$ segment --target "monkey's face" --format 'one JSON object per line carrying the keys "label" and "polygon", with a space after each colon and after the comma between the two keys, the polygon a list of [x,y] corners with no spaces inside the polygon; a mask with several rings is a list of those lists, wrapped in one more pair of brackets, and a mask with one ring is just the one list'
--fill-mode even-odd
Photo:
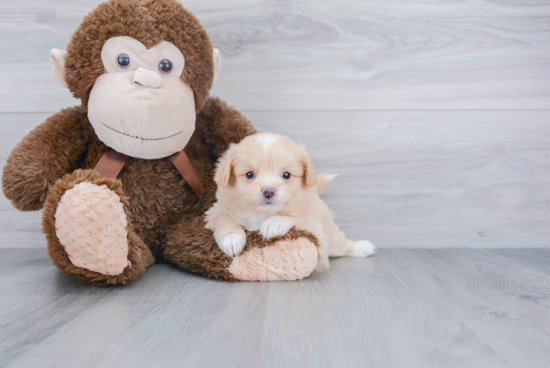
{"label": "monkey's face", "polygon": [[179,49],[171,43],[164,41],[149,49],[140,42],[131,37],[123,36],[108,39],[103,46],[101,57],[106,72],[98,77],[90,93],[88,104],[88,117],[99,139],[108,146],[131,157],[150,159],[166,157],[183,149],[186,145],[194,132],[196,116],[194,94],[190,86],[181,79],[185,63],[185,58]]}

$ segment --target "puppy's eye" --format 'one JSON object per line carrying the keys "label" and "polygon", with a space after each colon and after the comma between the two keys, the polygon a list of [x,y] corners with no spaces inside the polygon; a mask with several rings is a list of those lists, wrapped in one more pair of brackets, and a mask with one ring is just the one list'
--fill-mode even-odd
{"label": "puppy's eye", "polygon": [[246,173],[246,178],[249,179],[253,179],[255,177],[255,173],[252,171]]}
{"label": "puppy's eye", "polygon": [[124,69],[128,68],[130,64],[130,57],[126,54],[120,54],[117,58],[117,63],[119,66],[120,67]]}
{"label": "puppy's eye", "polygon": [[284,178],[282,179],[289,180],[291,178],[291,174],[288,172],[284,172],[282,176]]}

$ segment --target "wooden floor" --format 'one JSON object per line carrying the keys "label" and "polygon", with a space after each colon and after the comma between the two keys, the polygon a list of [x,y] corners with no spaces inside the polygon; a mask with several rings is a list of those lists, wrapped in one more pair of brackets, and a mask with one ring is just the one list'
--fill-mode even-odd
{"label": "wooden floor", "polygon": [[0,366],[5,367],[279,367],[513,367],[547,368],[550,357],[550,249],[502,249],[382,250],[371,259],[334,259],[330,272],[297,282],[249,283],[223,283],[184,273],[169,265],[155,265],[143,277],[129,287],[96,287],[85,284],[57,270],[50,262],[43,249],[0,249]]}
{"label": "wooden floor", "polygon": [[[335,259],[330,272],[298,282],[227,284],[187,274],[169,265],[156,265],[130,287],[97,288],[60,273],[47,258],[40,212],[20,213],[0,194],[0,367],[389,367],[492,367],[545,368],[550,367],[550,56],[550,0],[439,0],[435,1],[387,0],[182,0],[203,23],[222,56],[222,72],[211,91],[243,112],[261,130],[284,134],[306,145],[317,171],[340,174],[324,193],[324,200],[335,210],[337,223],[352,238],[372,240],[382,250],[372,259]],[[53,77],[47,56],[52,48],[64,48],[83,17],[103,0],[1,0],[0,9],[0,167],[18,142],[31,130],[60,109],[80,104]]]}
{"label": "wooden floor", "polygon": [[[222,71],[211,91],[243,112],[262,131],[276,131],[305,144],[317,170],[340,175],[325,191],[325,200],[336,213],[336,221],[351,238],[371,240],[378,248],[550,248],[550,19],[550,0],[391,0],[181,0],[201,20],[222,56]],[[0,167],[16,144],[32,129],[58,110],[80,103],[54,79],[49,62],[50,49],[65,48],[81,19],[103,0],[1,0],[0,11]],[[0,248],[46,247],[39,213],[20,213],[0,194]]]}

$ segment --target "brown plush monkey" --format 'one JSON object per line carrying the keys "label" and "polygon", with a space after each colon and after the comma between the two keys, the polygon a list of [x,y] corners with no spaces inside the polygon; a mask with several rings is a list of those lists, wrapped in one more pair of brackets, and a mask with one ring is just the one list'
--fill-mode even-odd
{"label": "brown plush monkey", "polygon": [[176,0],[112,0],[100,5],[85,18],[72,37],[66,51],[53,50],[50,59],[55,75],[83,104],[60,111],[27,135],[12,152],[5,165],[2,179],[4,192],[16,208],[25,211],[44,209],[43,223],[50,257],[57,267],[88,282],[99,285],[132,283],[154,262],[170,262],[186,270],[222,280],[287,280],[304,278],[312,272],[317,262],[317,241],[311,234],[293,229],[285,236],[264,241],[257,233],[249,233],[244,253],[233,259],[219,250],[210,231],[204,228],[203,213],[216,201],[213,174],[216,162],[229,145],[257,131],[244,116],[218,98],[209,97],[209,90],[220,69],[220,56],[199,21]]}

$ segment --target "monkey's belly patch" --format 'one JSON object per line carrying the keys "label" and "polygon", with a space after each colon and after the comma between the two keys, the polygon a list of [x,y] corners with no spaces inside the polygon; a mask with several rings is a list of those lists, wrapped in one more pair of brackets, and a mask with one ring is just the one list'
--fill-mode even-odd
{"label": "monkey's belly patch", "polygon": [[310,275],[316,266],[318,259],[318,253],[316,245],[309,240],[302,238],[294,240],[280,241],[274,245],[261,248],[254,248],[242,253],[234,259],[231,265],[228,269],[237,279],[244,281],[265,281],[288,280],[298,280]]}
{"label": "monkey's belly patch", "polygon": [[128,259],[127,222],[123,207],[117,194],[104,185],[100,186],[83,181],[64,193],[60,201],[55,214],[55,220],[56,234],[72,262],[76,266],[106,275],[120,275],[129,264]]}
{"label": "monkey's belly patch", "polygon": [[119,134],[127,136],[131,138],[132,138],[149,141],[159,140],[163,140],[168,139],[183,133],[183,131],[178,132],[168,136],[159,138],[145,138],[137,136],[135,136],[125,133],[119,131],[109,126],[102,122],[100,123],[105,126],[107,128]]}

